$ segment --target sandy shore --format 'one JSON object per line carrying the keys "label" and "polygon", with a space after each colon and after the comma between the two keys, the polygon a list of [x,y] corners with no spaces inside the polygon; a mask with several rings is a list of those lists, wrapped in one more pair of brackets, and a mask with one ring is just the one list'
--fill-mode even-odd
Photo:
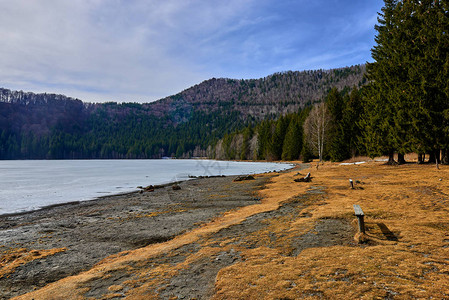
{"label": "sandy shore", "polygon": [[5,216],[0,216],[0,250],[4,259],[11,253],[13,259],[27,254],[34,250],[62,249],[57,253],[42,258],[33,252],[37,259],[16,267],[13,271],[3,275],[0,280],[0,299],[5,299],[26,293],[49,283],[91,268],[96,263],[107,256],[126,250],[134,249],[156,243],[163,242],[194,228],[231,209],[256,203],[260,200],[256,193],[270,177],[261,177],[236,184],[232,182],[235,176],[198,179],[179,183],[181,190],[174,190],[170,184],[151,192],[133,193],[102,198],[97,200],[56,206],[28,213]]}

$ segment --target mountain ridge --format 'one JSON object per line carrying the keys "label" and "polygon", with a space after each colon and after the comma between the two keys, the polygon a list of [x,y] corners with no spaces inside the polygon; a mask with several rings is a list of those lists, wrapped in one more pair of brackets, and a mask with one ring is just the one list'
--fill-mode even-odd
{"label": "mountain ridge", "polygon": [[[211,78],[193,86],[177,94],[169,96],[149,104],[159,112],[167,111],[167,103],[171,108],[177,102],[182,101],[185,107],[196,105],[198,109],[204,110],[203,103],[209,104],[214,109],[224,106],[243,112],[245,116],[256,115],[257,119],[271,113],[278,114],[280,109],[282,114],[296,111],[307,104],[321,100],[326,93],[333,87],[340,89],[356,84],[360,86],[364,84],[365,65],[357,65],[349,67],[325,70],[289,71],[275,73],[259,79],[249,79]],[[272,108],[276,103],[279,107]],[[253,106],[251,110],[247,108]]]}

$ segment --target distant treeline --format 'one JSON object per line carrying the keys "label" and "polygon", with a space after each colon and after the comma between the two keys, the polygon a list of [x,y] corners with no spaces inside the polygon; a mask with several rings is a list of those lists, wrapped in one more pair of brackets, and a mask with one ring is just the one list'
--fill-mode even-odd
{"label": "distant treeline", "polygon": [[92,104],[60,95],[50,94],[38,94],[0,89],[0,159],[82,159],[125,158],[160,158],[165,156],[182,158],[210,156],[213,151],[212,146],[226,134],[266,119],[275,119],[282,115],[291,113],[321,98],[331,87],[361,86],[363,82],[364,65],[330,70],[292,71],[278,73],[259,79],[240,80],[221,78],[207,80],[175,95],[152,103],[124,103],[120,104],[113,102]]}
{"label": "distant treeline", "polygon": [[228,114],[193,112],[188,123],[182,123],[175,126],[167,118],[165,127],[161,131],[161,125],[164,121],[159,118],[134,111],[123,115],[110,115],[103,107],[88,116],[86,120],[69,124],[59,123],[50,130],[48,134],[37,135],[31,132],[16,133],[0,129],[0,158],[5,159],[87,159],[160,158],[167,156],[183,157],[206,156],[206,149],[208,145],[214,143],[223,134],[245,125],[240,119],[237,112],[229,112]]}

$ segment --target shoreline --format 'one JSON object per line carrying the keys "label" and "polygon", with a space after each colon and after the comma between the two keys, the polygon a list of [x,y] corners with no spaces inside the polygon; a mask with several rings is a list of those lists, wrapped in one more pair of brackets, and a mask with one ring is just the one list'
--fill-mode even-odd
{"label": "shoreline", "polygon": [[[0,216],[0,251],[7,261],[8,254],[24,259],[26,263],[18,265],[12,272],[6,273],[0,269],[0,299],[6,299],[26,293],[68,276],[74,275],[89,269],[101,260],[111,255],[170,240],[179,235],[195,228],[230,210],[260,202],[257,193],[272,175],[255,175],[256,179],[240,182],[232,182],[238,176],[212,177],[194,179],[160,185],[152,192],[138,191],[123,194],[103,196],[92,200],[71,202],[49,206],[38,210]],[[60,251],[44,258],[37,256],[30,261],[26,261],[33,254],[56,249]],[[180,191],[172,188],[175,184],[181,186]]]}
{"label": "shoreline", "polygon": [[[37,207],[23,210],[11,211],[13,212],[0,213],[0,217],[17,216],[29,213],[43,210],[64,205],[71,205],[78,204],[83,202],[87,202],[99,200],[105,198],[136,193],[140,192],[141,185],[131,189],[122,192],[116,191],[107,192],[107,194],[98,196],[96,195],[89,196],[84,200],[73,199],[67,202],[49,204],[45,204]],[[206,159],[211,161],[227,163],[234,162],[259,163],[266,163],[281,164],[288,165],[288,168],[279,171],[277,168],[270,171],[257,173],[251,172],[233,175],[214,175],[198,176],[189,174],[188,177],[181,180],[168,181],[158,184],[153,185],[154,187],[161,188],[175,184],[178,184],[182,182],[200,178],[218,177],[225,176],[240,176],[249,175],[266,174],[274,172],[280,172],[288,170],[295,167],[297,165],[295,163],[287,162],[274,162],[252,161],[220,160],[216,160]],[[194,161],[196,160],[203,161],[203,159],[186,159]],[[35,161],[43,161],[41,160],[32,160]],[[28,160],[21,160],[24,161],[30,161]],[[72,159],[67,161],[73,161]],[[78,161],[84,161],[83,159]],[[82,196],[78,197],[82,199]]]}
{"label": "shoreline", "polygon": [[[32,210],[12,213],[0,214],[0,218],[5,217],[13,217],[25,215],[30,213],[39,212],[56,208],[61,206],[65,206],[78,205],[82,203],[87,203],[115,197],[131,195],[138,193],[141,193],[141,190],[135,190],[133,191],[120,193],[96,197],[92,199],[83,200],[79,200],[54,204],[46,205],[42,207]],[[168,187],[175,184],[179,184],[186,181],[193,180],[191,179],[186,179],[188,180],[178,181],[158,185],[154,185],[155,189]]]}

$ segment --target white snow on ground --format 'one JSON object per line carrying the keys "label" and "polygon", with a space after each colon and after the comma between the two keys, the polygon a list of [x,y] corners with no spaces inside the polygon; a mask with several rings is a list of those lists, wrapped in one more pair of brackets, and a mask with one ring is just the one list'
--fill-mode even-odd
{"label": "white snow on ground", "polygon": [[366,161],[362,161],[360,162],[346,163],[340,163],[340,165],[357,165],[366,163]]}

